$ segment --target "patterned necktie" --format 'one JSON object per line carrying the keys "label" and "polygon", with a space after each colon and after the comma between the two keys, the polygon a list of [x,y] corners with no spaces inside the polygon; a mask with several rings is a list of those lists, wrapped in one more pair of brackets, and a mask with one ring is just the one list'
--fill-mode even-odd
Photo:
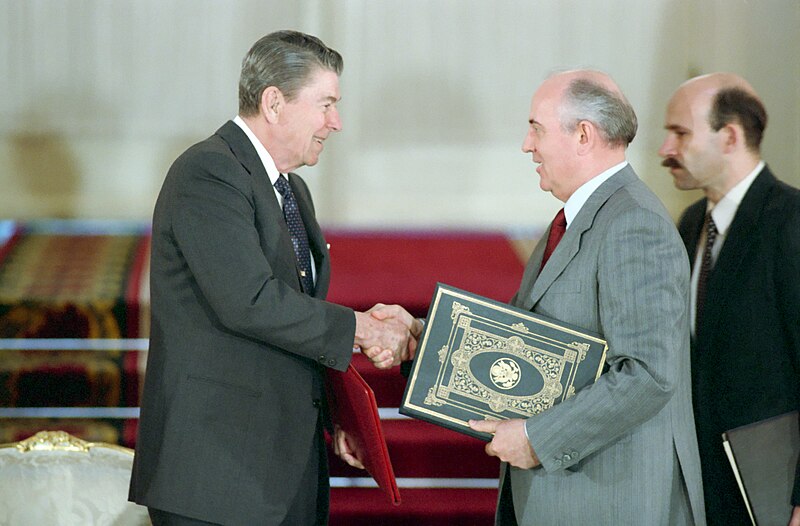
{"label": "patterned necktie", "polygon": [[705,225],[706,235],[706,241],[700,267],[697,285],[696,300],[695,325],[696,334],[699,330],[706,295],[706,283],[713,264],[712,255],[712,249],[718,233],[716,225],[710,213],[706,217]]}
{"label": "patterned necktie", "polygon": [[309,295],[313,295],[314,291],[313,275],[311,269],[310,248],[307,233],[304,226],[295,197],[289,184],[284,176],[280,175],[274,185],[283,198],[283,209],[284,215],[291,237],[298,264],[300,268],[300,276],[305,290]]}
{"label": "patterned necktie", "polygon": [[562,238],[566,230],[567,224],[563,207],[556,215],[552,223],[546,245],[540,269],[541,272],[554,250]]}

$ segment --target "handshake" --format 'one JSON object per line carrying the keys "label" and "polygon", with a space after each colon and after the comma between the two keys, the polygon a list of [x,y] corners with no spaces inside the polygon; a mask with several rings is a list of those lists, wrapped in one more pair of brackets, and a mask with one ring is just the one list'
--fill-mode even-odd
{"label": "handshake", "polygon": [[374,366],[379,369],[388,369],[414,357],[418,340],[422,332],[423,326],[420,320],[414,318],[402,307],[398,305],[389,305],[377,304],[366,312],[356,312],[356,326],[354,347],[359,347],[364,355],[368,357]]}

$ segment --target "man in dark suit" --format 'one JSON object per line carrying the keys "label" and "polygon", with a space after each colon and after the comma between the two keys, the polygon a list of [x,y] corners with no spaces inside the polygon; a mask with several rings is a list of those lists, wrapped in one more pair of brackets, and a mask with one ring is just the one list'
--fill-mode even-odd
{"label": "man in dark suit", "polygon": [[291,30],[269,34],[256,42],[243,60],[239,89],[239,116],[223,125],[213,136],[189,148],[170,168],[157,201],[153,219],[151,274],[151,337],[130,493],[131,500],[148,506],[154,524],[310,525],[327,523],[329,490],[323,433],[325,368],[346,370],[355,346],[360,346],[378,368],[399,364],[413,344],[406,326],[394,320],[383,321],[324,301],[330,280],[330,259],[306,183],[291,170],[316,164],[326,138],[342,128],[337,108],[342,57],[316,38]]}
{"label": "man in dark suit", "polygon": [[[659,152],[680,190],[701,189],[706,196],[686,209],[678,226],[692,265],[692,361],[693,401],[702,468],[708,523],[723,525],[751,524],[744,503],[723,449],[721,434],[727,430],[800,408],[800,191],[777,180],[760,158],[760,145],[767,120],[765,108],[750,84],[736,75],[718,73],[691,79],[679,87],[668,104],[666,122],[667,137]],[[792,524],[800,524],[800,470],[794,484]]]}

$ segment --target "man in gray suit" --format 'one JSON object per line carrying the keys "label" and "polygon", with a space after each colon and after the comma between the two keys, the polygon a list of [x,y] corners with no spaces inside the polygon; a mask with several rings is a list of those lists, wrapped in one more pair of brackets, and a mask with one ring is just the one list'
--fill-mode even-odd
{"label": "man in gray suit", "polygon": [[701,480],[690,393],[688,309],[689,273],[685,250],[672,220],[658,199],[638,178],[625,159],[626,148],[636,134],[636,114],[614,82],[607,75],[592,71],[572,71],[549,77],[533,96],[524,151],[532,154],[542,187],[564,203],[565,234],[545,261],[546,239],[564,223],[556,220],[532,254],[512,304],[602,334],[608,342],[607,363],[598,381],[560,404],[528,420],[472,421],[473,429],[495,434],[485,451],[502,459],[497,525],[684,525],[705,523]]}
{"label": "man in gray suit", "polygon": [[394,320],[383,321],[325,301],[330,277],[329,255],[306,183],[291,170],[316,164],[326,139],[342,127],[337,108],[342,57],[316,38],[291,30],[269,34],[256,42],[243,60],[239,89],[239,115],[210,137],[185,151],[170,168],[158,198],[153,219],[151,270],[151,336],[130,492],[131,500],[148,506],[154,524],[310,525],[327,523],[329,491],[326,453],[323,438],[325,369],[346,370],[355,346],[360,346],[376,366],[384,368],[400,362],[414,344],[405,325]]}

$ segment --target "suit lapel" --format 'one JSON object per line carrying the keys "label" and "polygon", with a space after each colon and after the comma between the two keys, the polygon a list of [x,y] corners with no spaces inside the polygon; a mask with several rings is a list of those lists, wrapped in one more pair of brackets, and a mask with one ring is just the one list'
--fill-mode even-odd
{"label": "suit lapel", "polygon": [[[243,130],[234,121],[228,121],[216,132],[229,146],[232,152],[242,165],[253,177],[253,185],[254,191],[260,199],[258,211],[265,216],[263,221],[264,227],[272,230],[277,238],[277,253],[282,265],[288,268],[293,268],[298,278],[298,286],[302,288],[299,277],[300,270],[294,250],[289,230],[265,168],[256,150]],[[305,216],[301,210],[301,214],[305,221]]]}
{"label": "suit lapel", "polygon": [[706,288],[707,301],[703,313],[703,329],[697,333],[700,339],[705,335],[717,334],[716,327],[719,323],[729,295],[737,293],[736,287],[731,287],[729,283],[735,283],[738,271],[751,251],[758,249],[759,243],[752,241],[758,239],[757,233],[765,228],[761,223],[763,210],[767,204],[776,180],[766,167],[753,182],[739,205],[716,262],[709,275]]}
{"label": "suit lapel", "polygon": [[703,226],[705,222],[705,218],[707,206],[707,201],[705,198],[688,208],[686,213],[685,224],[685,229],[682,229],[681,234],[686,248],[689,261],[693,268],[697,252],[697,248],[701,235]]}
{"label": "suit lapel", "polygon": [[[635,174],[629,164],[612,176],[597,188],[587,200],[569,227],[545,266],[535,279],[529,294],[525,294],[522,299],[523,308],[531,310],[563,271],[579,251],[582,237],[585,232],[591,228],[597,213],[605,202],[621,187],[636,179]],[[540,242],[537,246],[529,262],[529,267],[536,256],[540,266],[544,249],[544,243]]]}

